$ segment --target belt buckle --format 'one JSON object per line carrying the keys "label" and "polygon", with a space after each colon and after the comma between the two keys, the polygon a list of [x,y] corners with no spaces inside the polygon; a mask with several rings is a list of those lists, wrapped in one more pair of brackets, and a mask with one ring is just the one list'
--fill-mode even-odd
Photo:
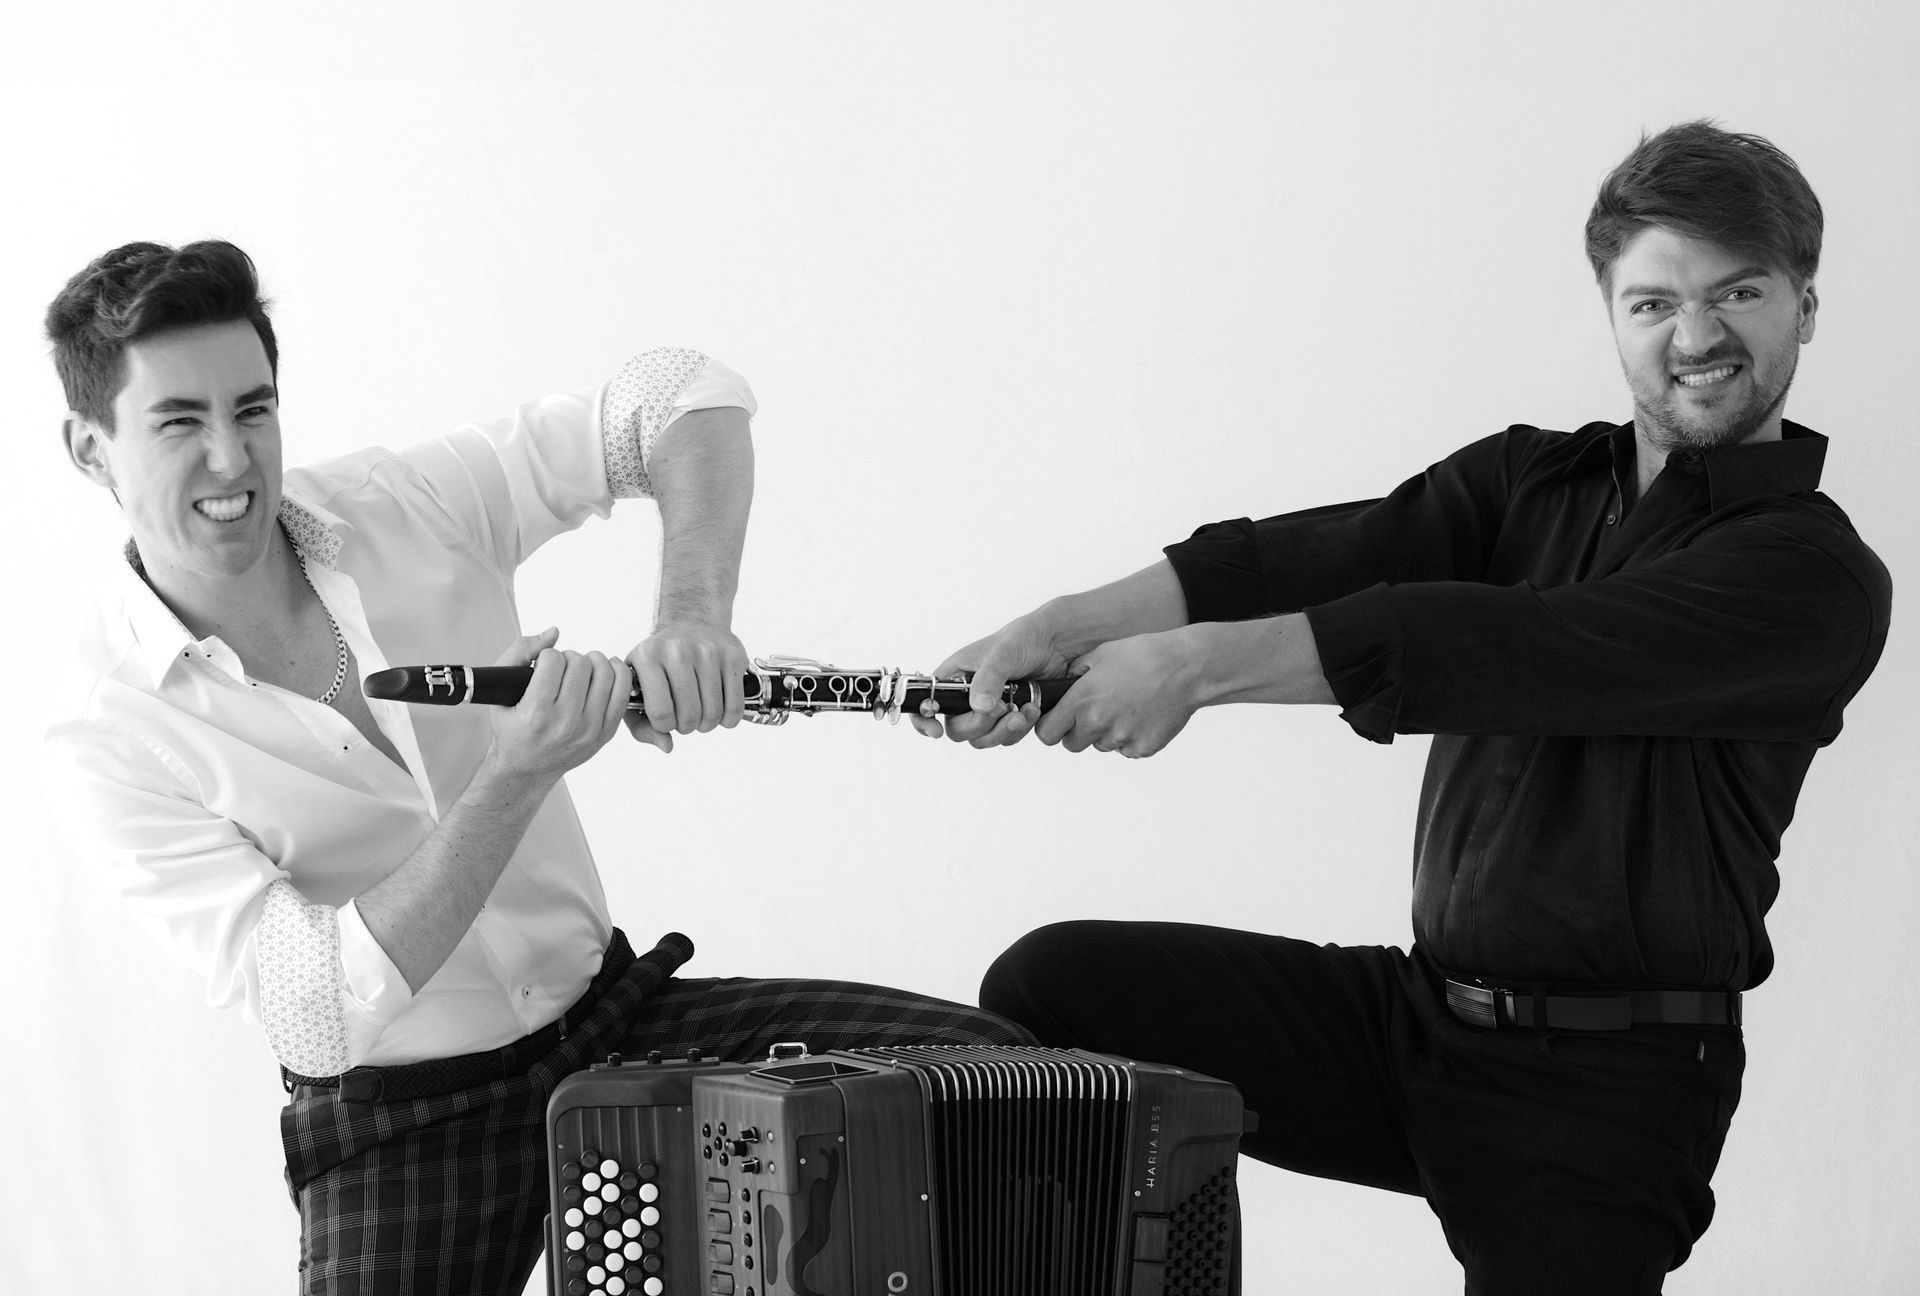
{"label": "belt buckle", "polygon": [[351,1103],[370,1103],[382,1101],[385,1081],[380,1068],[362,1066],[351,1069],[341,1075],[338,1090],[339,1101]]}
{"label": "belt buckle", "polygon": [[1447,979],[1444,986],[1447,1007],[1454,1016],[1470,1025],[1494,1030],[1501,1025],[1497,1008],[1497,997],[1506,992]]}

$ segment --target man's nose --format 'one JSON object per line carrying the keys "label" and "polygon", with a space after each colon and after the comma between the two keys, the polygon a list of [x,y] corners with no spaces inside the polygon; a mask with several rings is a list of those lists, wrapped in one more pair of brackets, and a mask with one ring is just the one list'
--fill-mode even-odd
{"label": "man's nose", "polygon": [[1715,311],[1706,310],[1682,310],[1678,312],[1671,342],[1674,349],[1688,356],[1703,356],[1711,352],[1726,336],[1726,328]]}
{"label": "man's nose", "polygon": [[222,477],[238,477],[250,466],[250,452],[246,438],[241,429],[231,421],[218,420],[209,422],[205,436],[207,464],[210,471]]}

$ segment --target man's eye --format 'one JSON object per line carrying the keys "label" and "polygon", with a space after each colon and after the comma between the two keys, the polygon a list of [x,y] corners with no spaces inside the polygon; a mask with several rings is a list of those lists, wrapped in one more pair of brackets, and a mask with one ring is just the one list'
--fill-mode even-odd
{"label": "man's eye", "polygon": [[1736,288],[1726,294],[1726,299],[1730,301],[1745,301],[1757,299],[1760,295],[1757,290],[1749,288]]}
{"label": "man's eye", "polygon": [[1651,313],[1662,308],[1665,303],[1655,300],[1636,302],[1629,309],[1629,313],[1633,315],[1642,315]]}
{"label": "man's eye", "polygon": [[260,405],[241,410],[239,417],[251,420],[258,419],[269,415],[273,412],[268,406]]}

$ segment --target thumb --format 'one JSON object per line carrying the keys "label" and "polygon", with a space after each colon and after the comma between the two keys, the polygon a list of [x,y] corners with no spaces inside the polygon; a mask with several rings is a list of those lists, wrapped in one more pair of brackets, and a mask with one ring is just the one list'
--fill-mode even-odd
{"label": "thumb", "polygon": [[534,635],[523,635],[512,641],[496,660],[495,665],[526,665],[541,652],[556,645],[558,636],[557,627],[551,627]]}
{"label": "thumb", "polygon": [[1004,641],[997,644],[988,652],[975,671],[970,682],[970,704],[975,712],[996,712],[1002,708],[1002,697],[1013,663],[1010,659],[1014,656],[1006,647]]}
{"label": "thumb", "polygon": [[651,744],[665,753],[670,753],[673,748],[673,733],[656,729],[648,722],[644,710],[634,709],[625,713],[624,722],[630,733],[637,740]]}

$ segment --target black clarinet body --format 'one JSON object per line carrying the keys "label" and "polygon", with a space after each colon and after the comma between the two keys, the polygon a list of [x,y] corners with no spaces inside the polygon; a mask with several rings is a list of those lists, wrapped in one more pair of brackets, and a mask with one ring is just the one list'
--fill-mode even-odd
{"label": "black clarinet body", "polygon": [[[924,716],[961,714],[971,710],[970,673],[942,678],[887,669],[844,669],[804,659],[759,659],[743,677],[746,717],[759,723],[779,723],[792,714],[811,715],[832,712],[865,712],[883,719],[896,719],[902,712]],[[365,676],[363,692],[369,698],[428,705],[514,705],[522,698],[534,672],[532,666],[472,666],[451,664],[394,667]],[[1037,702],[1042,712],[1051,708],[1073,683],[1071,679],[1011,680],[1002,691],[1002,699],[1015,707]],[[629,710],[644,709],[637,685],[629,697]]]}

